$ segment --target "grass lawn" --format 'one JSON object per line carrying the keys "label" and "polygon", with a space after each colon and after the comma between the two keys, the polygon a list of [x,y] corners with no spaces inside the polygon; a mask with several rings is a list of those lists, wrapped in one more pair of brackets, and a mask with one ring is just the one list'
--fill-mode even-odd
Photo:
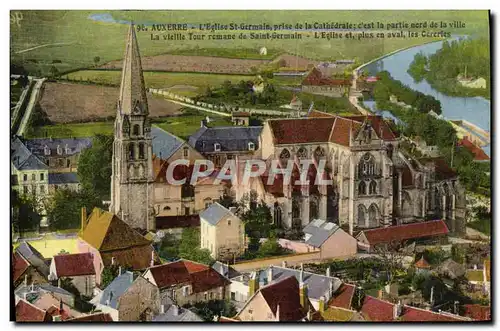
{"label": "grass lawn", "polygon": [[[153,88],[169,88],[175,86],[179,86],[194,87],[199,88],[197,92],[204,92],[204,88],[208,86],[217,87],[221,85],[224,81],[228,80],[234,83],[237,83],[242,80],[248,80],[254,77],[250,75],[235,75],[213,74],[191,73],[154,72],[144,72],[144,76],[146,87]],[[115,70],[82,70],[63,76],[63,78],[76,81],[85,81],[119,86],[121,79],[121,71]],[[180,88],[177,88],[172,92],[177,93]],[[184,89],[192,91],[192,89]]]}
{"label": "grass lawn", "polygon": [[[160,122],[153,123],[157,126],[177,136],[182,139],[187,140],[190,135],[191,135],[199,129],[201,121],[206,118],[206,115],[190,115],[188,116],[172,117]],[[212,115],[208,115],[211,120],[208,126],[231,126],[232,124],[229,117],[213,117]]]}
{"label": "grass lawn", "polygon": [[66,252],[73,253],[78,253],[77,246],[77,238],[70,238],[68,239],[56,239],[44,240],[30,241],[29,244],[31,245],[42,254],[44,258],[50,258],[55,255],[57,255],[63,248]]}
{"label": "grass lawn", "polygon": [[27,133],[27,138],[37,138],[46,137],[59,138],[82,137],[91,137],[97,134],[107,134],[109,135],[113,133],[113,122],[91,122],[87,123],[63,124],[41,126],[43,127],[37,127],[31,132]]}
{"label": "grass lawn", "polygon": [[483,219],[468,223],[467,222],[467,226],[483,233],[489,236],[491,235],[491,220],[489,219]]}

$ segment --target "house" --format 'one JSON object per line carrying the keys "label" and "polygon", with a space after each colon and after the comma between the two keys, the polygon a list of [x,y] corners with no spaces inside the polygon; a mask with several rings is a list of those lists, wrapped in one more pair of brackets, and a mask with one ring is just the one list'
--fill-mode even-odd
{"label": "house", "polygon": [[47,312],[51,316],[53,321],[59,321],[82,316],[84,314],[74,308],[64,303],[62,300],[58,299],[50,293],[44,293],[38,297],[32,303],[37,307]]}
{"label": "house", "polygon": [[82,151],[92,146],[92,138],[59,138],[57,139],[49,138],[26,139],[26,147],[30,150],[49,167],[49,172],[62,173],[68,172],[72,173],[76,173],[78,164],[79,157]]}
{"label": "house", "polygon": [[14,291],[16,303],[22,299],[32,302],[42,295],[48,293],[65,304],[71,307],[75,307],[75,295],[60,287],[49,284],[45,284],[37,285],[31,284],[33,285],[21,285]]}
{"label": "house", "polygon": [[374,250],[377,246],[384,247],[390,244],[398,243],[399,244],[407,244],[412,241],[431,240],[445,241],[449,231],[444,221],[442,220],[436,220],[434,221],[420,222],[382,228],[363,230],[356,236],[360,248],[369,252]]}
{"label": "house", "polygon": [[160,313],[152,318],[152,322],[203,322],[203,319],[196,314],[190,310],[176,305],[169,305],[166,309],[163,304],[160,309]]}
{"label": "house", "polygon": [[246,126],[216,127],[208,127],[204,123],[194,134],[189,137],[188,144],[209,160],[213,162],[216,167],[220,167],[225,164],[226,160],[236,159],[237,155],[240,159],[250,159],[260,147],[260,142],[259,138],[262,128],[261,126]]}
{"label": "house", "polygon": [[58,189],[68,189],[74,191],[78,191],[81,186],[79,182],[78,175],[76,172],[68,172],[64,173],[49,173],[49,180],[48,184],[50,194],[54,194]]}
{"label": "house", "polygon": [[49,268],[42,255],[32,246],[28,243],[22,242],[15,250],[13,254],[13,280],[16,287],[22,282],[24,281],[28,284],[42,284],[48,282]]}
{"label": "house", "polygon": [[132,272],[128,271],[121,273],[121,267],[119,270],[119,275],[102,291],[97,294],[90,302],[97,307],[95,308],[110,315],[114,321],[120,321],[118,302],[119,299],[132,284],[134,281],[134,276]]}
{"label": "house", "polygon": [[39,308],[25,300],[21,299],[17,303],[15,307],[16,322],[48,322],[52,320],[51,316],[47,314],[45,310]]}
{"label": "house", "polygon": [[460,140],[458,141],[457,146],[462,146],[471,152],[474,156],[474,161],[489,161],[490,157],[484,152],[484,150],[477,146],[471,141],[469,140],[467,136],[465,136]]}
{"label": "house", "polygon": [[315,219],[303,228],[305,244],[313,247],[319,249],[320,253],[320,258],[324,259],[346,257],[355,255],[357,252],[357,240],[342,229],[337,224],[318,219]]}
{"label": "house", "polygon": [[249,112],[239,111],[235,111],[231,113],[231,122],[236,126],[249,126],[250,122],[251,115]]}
{"label": "house", "polygon": [[324,95],[332,97],[341,97],[349,94],[350,87],[351,85],[351,81],[346,79],[336,79],[325,76],[323,74],[318,68],[313,68],[309,74],[305,77],[301,84],[302,92]]}
{"label": "house", "polygon": [[183,230],[187,228],[200,228],[200,219],[199,215],[178,215],[176,216],[156,216],[156,236],[159,238],[163,238],[164,235],[167,234],[173,235],[175,238],[180,239],[182,235]]}
{"label": "house", "polygon": [[240,218],[228,209],[216,202],[200,213],[201,248],[210,250],[212,258],[219,260],[232,260],[244,253],[245,247],[245,234],[244,225]]}
{"label": "house", "polygon": [[440,264],[437,268],[437,272],[441,275],[449,278],[453,280],[459,278],[463,277],[465,275],[466,271],[465,267],[463,265],[456,262],[453,259],[449,258]]}
{"label": "house", "polygon": [[161,303],[170,302],[182,306],[186,304],[193,304],[199,302],[205,302],[211,300],[218,300],[227,299],[230,281],[209,266],[182,259],[178,261],[151,267],[144,273],[143,277],[156,286],[160,293]]}
{"label": "house", "polygon": [[[260,287],[279,281],[290,276],[294,276],[299,283],[304,283],[308,290],[308,297],[312,305],[316,310],[319,309],[319,300],[323,297],[328,301],[341,285],[342,283],[340,279],[331,276],[328,268],[325,275],[322,275],[304,271],[302,266],[298,269],[288,268],[285,263],[281,266],[270,266],[264,270],[260,270],[255,271],[250,274],[246,273],[229,277],[231,281],[230,289],[231,293],[231,298],[237,306],[241,306],[241,303],[245,303],[251,295],[252,291],[251,286],[256,285]],[[252,275],[255,275],[257,282],[253,285]]]}
{"label": "house", "polygon": [[86,315],[80,317],[72,318],[65,320],[65,322],[113,322],[113,320],[109,314],[105,313],[96,313],[92,314]]}
{"label": "house", "polygon": [[[233,319],[241,321],[271,321],[275,322],[290,321],[308,321],[322,319],[312,306],[308,298],[307,291],[307,286],[304,284],[300,284],[294,276],[289,276],[258,289],[257,284],[250,286],[252,293],[245,305],[237,315]],[[258,282],[254,274],[251,281]]]}
{"label": "house", "polygon": [[52,259],[50,267],[50,272],[49,279],[53,281],[61,279],[69,279],[73,285],[81,295],[88,297],[92,297],[96,284],[96,271],[94,265],[94,259],[91,253],[80,253],[78,254],[65,254],[55,255]]}
{"label": "house", "polygon": [[125,267],[129,267],[135,270],[143,270],[160,261],[154,250],[152,243],[118,217],[110,212],[104,211],[98,208],[95,208],[87,218],[85,209],[82,209],[82,224],[77,243],[78,251],[82,253],[92,252],[94,260],[94,266],[96,273],[96,283],[100,285],[101,279],[101,273],[104,267],[114,264]]}

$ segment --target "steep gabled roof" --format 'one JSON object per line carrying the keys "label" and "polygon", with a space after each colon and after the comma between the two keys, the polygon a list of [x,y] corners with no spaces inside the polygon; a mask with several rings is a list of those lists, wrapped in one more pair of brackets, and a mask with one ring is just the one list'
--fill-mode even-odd
{"label": "steep gabled roof", "polygon": [[490,160],[490,158],[482,149],[477,146],[466,137],[463,137],[457,144],[458,146],[462,146],[470,151],[474,156],[474,160],[477,161],[486,161]]}
{"label": "steep gabled roof", "polygon": [[365,296],[361,309],[361,312],[364,318],[369,321],[382,322],[386,322],[394,320],[394,304],[369,296]]}
{"label": "steep gabled roof", "polygon": [[22,255],[30,265],[37,269],[40,274],[46,277],[49,275],[49,267],[46,263],[44,258],[40,252],[27,242],[23,242],[16,248],[16,252]]}
{"label": "steep gabled roof", "polygon": [[389,243],[395,241],[400,241],[425,237],[444,235],[449,232],[444,220],[433,220],[435,221],[419,222],[395,226],[391,226],[383,228],[379,228],[361,231],[357,238],[364,234],[369,244],[374,245],[382,243]]}
{"label": "steep gabled roof", "polygon": [[212,225],[216,225],[224,218],[229,215],[232,215],[232,212],[228,209],[221,205],[217,202],[216,202],[212,204],[206,209],[200,213],[200,219],[202,219],[206,221]]}
{"label": "steep gabled roof", "polygon": [[195,133],[189,137],[188,144],[201,153],[215,152],[214,144],[219,144],[221,151],[226,152],[249,151],[248,145],[250,142],[254,144],[255,151],[259,149],[259,137],[262,130],[261,126],[221,126],[217,127],[202,127]]}
{"label": "steep gabled roof", "polygon": [[339,288],[334,294],[332,299],[329,302],[329,306],[336,307],[338,307],[346,309],[351,309],[352,299],[354,295],[355,290],[355,286],[353,285],[343,283]]}
{"label": "steep gabled roof", "polygon": [[335,120],[335,118],[302,118],[298,119],[283,119],[269,120],[268,123],[273,135],[275,144],[290,144],[303,143],[328,142],[330,137]]}
{"label": "steep gabled roof", "polygon": [[371,126],[378,137],[385,141],[390,141],[394,140],[398,137],[392,130],[385,120],[384,120],[382,116],[376,115],[367,115],[369,116],[361,115],[354,115],[350,116],[340,116],[348,120],[352,120],[358,122],[363,122],[367,121]]}
{"label": "steep gabled roof", "polygon": [[19,138],[15,136],[11,138],[11,161],[14,167],[18,170],[47,170],[48,166],[44,163],[35,155],[29,150]]}
{"label": "steep gabled roof", "polygon": [[58,278],[63,277],[70,277],[79,276],[94,275],[96,274],[93,262],[93,257],[91,253],[81,253],[77,254],[69,254],[55,255],[53,258],[53,262],[55,266],[57,275]]}
{"label": "steep gabled roof", "polygon": [[50,321],[50,318],[45,311],[26,301],[22,299],[18,301],[15,307],[16,315],[16,322],[45,322]]}
{"label": "steep gabled roof", "polygon": [[13,275],[13,279],[14,283],[17,282],[30,266],[27,260],[18,253],[14,251],[12,258]]}
{"label": "steep gabled roof", "polygon": [[151,129],[152,143],[152,148],[153,152],[159,159],[166,160],[172,156],[185,142],[179,138],[160,128],[152,125]]}
{"label": "steep gabled roof", "polygon": [[132,284],[134,280],[133,277],[133,272],[127,271],[120,275],[115,278],[103,291],[100,296],[99,304],[108,306],[117,310],[118,300],[126,291]]}

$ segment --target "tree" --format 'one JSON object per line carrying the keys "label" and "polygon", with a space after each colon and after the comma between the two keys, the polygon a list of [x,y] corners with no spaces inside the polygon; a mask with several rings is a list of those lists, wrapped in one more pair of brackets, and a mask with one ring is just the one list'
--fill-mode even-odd
{"label": "tree", "polygon": [[173,260],[179,257],[179,240],[176,239],[172,234],[166,233],[162,239],[159,244],[158,250],[159,254],[160,257],[167,260]]}
{"label": "tree", "polygon": [[35,196],[24,195],[22,196],[15,190],[11,188],[12,206],[12,222],[14,230],[16,230],[20,233],[21,237],[25,231],[32,231],[38,229],[40,223],[41,217],[39,212],[37,211],[38,207],[38,203]]}
{"label": "tree", "polygon": [[262,243],[258,249],[257,253],[257,257],[261,258],[271,256],[283,255],[292,252],[280,246],[278,242],[276,237],[273,234],[271,237],[267,239],[264,243]]}
{"label": "tree", "polygon": [[205,321],[209,322],[213,322],[215,317],[226,316],[231,317],[237,314],[236,309],[232,303],[228,300],[211,300],[207,302],[198,302],[193,305],[185,305],[184,307],[191,310]]}
{"label": "tree", "polygon": [[181,240],[179,247],[179,257],[185,259],[190,260],[201,263],[207,265],[211,265],[215,262],[211,256],[210,250],[200,248],[200,232],[199,228],[188,228],[183,230]]}
{"label": "tree", "polygon": [[387,273],[387,283],[391,284],[398,270],[403,269],[402,264],[404,258],[407,254],[406,250],[401,244],[401,243],[396,242],[384,244],[374,246],[374,252],[381,259]]}
{"label": "tree", "polygon": [[59,74],[59,70],[56,68],[58,67],[52,66],[50,68],[49,74],[50,72],[50,76],[55,77]]}
{"label": "tree", "polygon": [[102,207],[102,200],[91,191],[84,189],[78,192],[65,188],[57,190],[48,204],[47,209],[47,214],[50,228],[54,230],[79,228],[81,223],[81,208],[85,206],[87,210],[91,210],[95,207]]}
{"label": "tree", "polygon": [[101,279],[100,288],[103,289],[107,287],[118,275],[119,268],[118,265],[110,265],[112,266],[107,266],[103,268],[101,275]]}
{"label": "tree", "polygon": [[225,192],[224,192],[222,196],[219,198],[218,203],[228,209],[231,207],[237,206],[237,203],[235,202],[233,197]]}
{"label": "tree", "polygon": [[102,199],[109,199],[110,193],[111,180],[112,170],[111,166],[112,162],[112,156],[113,136],[97,134],[93,138],[93,142],[91,147],[82,151],[79,158],[78,169],[78,175],[81,185],[86,189],[93,192]]}
{"label": "tree", "polygon": [[100,61],[100,57],[99,56],[95,56],[94,58],[94,62],[96,66],[97,66],[97,65]]}

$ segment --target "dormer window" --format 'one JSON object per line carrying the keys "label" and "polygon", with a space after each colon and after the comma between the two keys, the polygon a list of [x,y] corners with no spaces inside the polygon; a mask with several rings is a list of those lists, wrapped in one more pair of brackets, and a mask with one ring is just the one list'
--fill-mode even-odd
{"label": "dormer window", "polygon": [[249,142],[248,145],[248,150],[253,151],[255,150],[255,144],[253,142]]}
{"label": "dormer window", "polygon": [[189,296],[191,294],[190,291],[190,286],[188,285],[186,286],[185,286],[182,288],[183,296]]}
{"label": "dormer window", "polygon": [[57,148],[57,153],[58,155],[62,155],[62,149],[60,145],[58,145]]}
{"label": "dormer window", "polygon": [[47,156],[51,154],[50,148],[46,145],[45,144],[44,151],[44,155],[48,155]]}
{"label": "dormer window", "polygon": [[183,155],[186,159],[189,155],[189,149],[188,147],[184,147],[183,150]]}
{"label": "dormer window", "polygon": [[67,144],[65,146],[65,154],[70,154],[70,150]]}
{"label": "dormer window", "polygon": [[221,147],[219,143],[215,143],[214,146],[214,151],[218,152],[221,151]]}

